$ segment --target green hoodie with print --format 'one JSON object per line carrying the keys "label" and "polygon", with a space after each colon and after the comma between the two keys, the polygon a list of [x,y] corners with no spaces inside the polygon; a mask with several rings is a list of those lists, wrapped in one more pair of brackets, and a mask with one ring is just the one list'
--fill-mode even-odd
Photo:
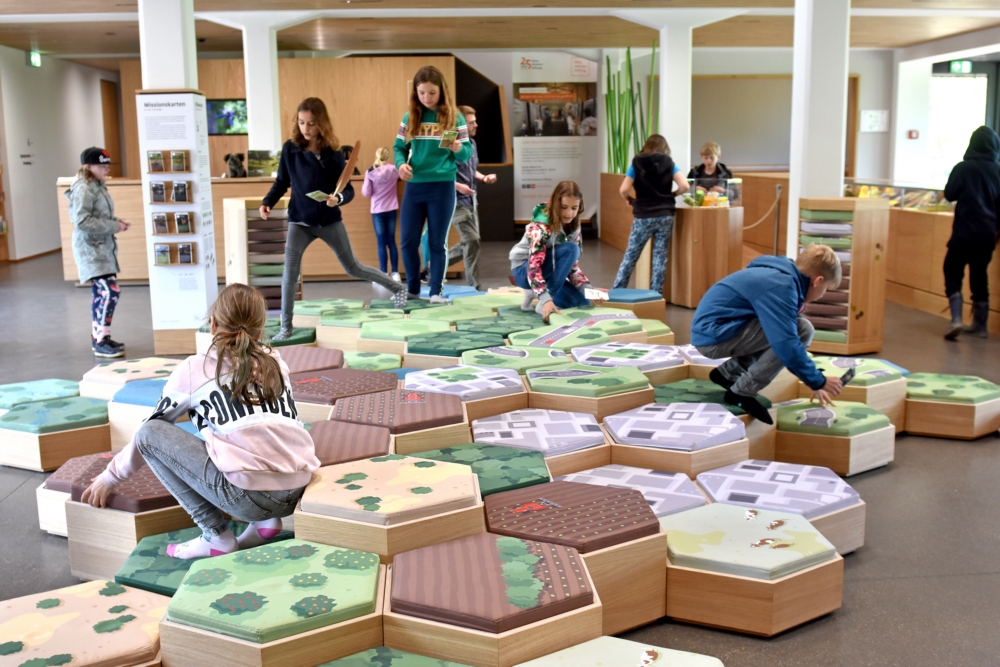
{"label": "green hoodie with print", "polygon": [[456,112],[456,125],[454,129],[458,131],[457,141],[462,145],[458,153],[439,146],[443,129],[438,122],[438,112],[424,108],[418,132],[409,143],[405,140],[409,116],[408,112],[403,116],[394,145],[395,163],[397,169],[408,162],[413,170],[412,183],[455,181],[457,170],[456,163],[468,161],[472,154],[472,150],[465,118],[461,113]]}

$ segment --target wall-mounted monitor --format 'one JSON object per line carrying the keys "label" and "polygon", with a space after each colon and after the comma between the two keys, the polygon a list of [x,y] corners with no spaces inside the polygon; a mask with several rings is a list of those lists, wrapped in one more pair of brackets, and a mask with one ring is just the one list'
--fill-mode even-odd
{"label": "wall-mounted monitor", "polygon": [[248,134],[247,125],[247,108],[245,99],[209,99],[207,103],[208,135],[244,135]]}

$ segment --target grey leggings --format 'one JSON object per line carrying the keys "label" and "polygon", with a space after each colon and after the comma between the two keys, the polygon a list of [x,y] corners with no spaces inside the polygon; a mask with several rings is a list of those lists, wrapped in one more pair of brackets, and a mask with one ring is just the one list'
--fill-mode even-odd
{"label": "grey leggings", "polygon": [[209,456],[205,442],[168,421],[153,419],[144,423],[135,434],[136,446],[147,464],[204,533],[210,536],[217,535],[227,529],[226,513],[242,521],[260,521],[291,516],[306,487],[291,490],[265,491],[244,490],[230,483]]}
{"label": "grey leggings", "polygon": [[333,251],[348,275],[357,279],[376,283],[394,292],[406,288],[385,274],[371,267],[359,263],[354,256],[346,230],[342,221],[320,227],[313,227],[298,223],[289,223],[285,252],[285,262],[282,283],[282,328],[289,330],[292,326],[294,299],[301,268],[302,255],[311,242],[317,238],[323,240]]}

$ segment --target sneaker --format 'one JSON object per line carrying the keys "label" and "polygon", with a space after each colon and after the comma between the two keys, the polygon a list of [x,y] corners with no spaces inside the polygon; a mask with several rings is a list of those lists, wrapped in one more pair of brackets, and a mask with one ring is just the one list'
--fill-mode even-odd
{"label": "sneaker", "polygon": [[114,347],[124,350],[125,348],[125,344],[123,343],[117,342],[109,338],[108,339],[108,343]]}
{"label": "sneaker", "polygon": [[399,273],[397,272],[393,272],[390,277],[396,282],[401,282],[401,277]]}
{"label": "sneaker", "polygon": [[447,299],[440,295],[434,295],[429,298],[429,302],[432,304],[445,304],[449,303]]}
{"label": "sneaker", "polygon": [[410,300],[419,300],[423,298],[420,294],[415,294],[407,292],[407,299]]}
{"label": "sneaker", "polygon": [[92,348],[95,356],[107,358],[116,358],[123,357],[125,353],[123,349],[115,347],[110,344],[110,337],[104,337],[101,341],[97,342],[92,341]]}
{"label": "sneaker", "polygon": [[280,342],[286,340],[292,336],[292,330],[287,328],[282,328],[279,332],[271,337],[272,341]]}
{"label": "sneaker", "polygon": [[730,380],[724,376],[718,368],[714,368],[710,371],[709,378],[710,380],[717,385],[722,387],[727,390],[731,389],[735,382]]}
{"label": "sneaker", "polygon": [[768,425],[772,425],[773,421],[767,409],[754,397],[750,397],[737,394],[730,390],[726,390],[723,401],[728,404],[737,406],[743,409],[752,417]]}
{"label": "sneaker", "polygon": [[398,291],[393,293],[392,298],[394,308],[399,309],[403,309],[407,304],[408,299],[408,295],[405,289],[401,289]]}

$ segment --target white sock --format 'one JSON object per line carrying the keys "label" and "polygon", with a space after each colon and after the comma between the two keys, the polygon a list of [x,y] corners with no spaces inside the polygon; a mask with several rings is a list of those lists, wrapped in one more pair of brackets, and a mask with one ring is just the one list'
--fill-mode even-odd
{"label": "white sock", "polygon": [[226,530],[218,535],[210,537],[204,533],[200,536],[186,542],[178,544],[169,544],[166,550],[167,556],[186,560],[223,555],[236,551],[239,547],[236,537],[230,530]]}
{"label": "white sock", "polygon": [[245,549],[260,546],[277,535],[282,529],[283,522],[281,518],[276,518],[263,521],[251,522],[237,540],[240,549]]}
{"label": "white sock", "polygon": [[523,301],[521,307],[521,311],[528,311],[533,310],[531,303],[534,299],[534,292],[529,289],[524,289]]}

